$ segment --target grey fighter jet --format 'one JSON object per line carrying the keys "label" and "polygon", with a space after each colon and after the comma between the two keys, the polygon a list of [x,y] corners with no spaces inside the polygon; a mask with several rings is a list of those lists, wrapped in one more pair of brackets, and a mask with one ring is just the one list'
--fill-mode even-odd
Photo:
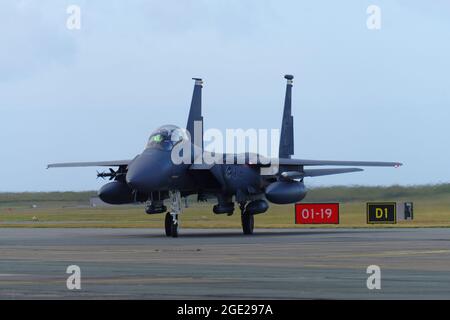
{"label": "grey fighter jet", "polygon": [[[239,206],[244,234],[252,234],[254,229],[254,215],[266,212],[269,207],[269,202],[277,204],[291,204],[301,201],[306,195],[307,191],[304,184],[304,178],[361,171],[353,166],[398,167],[402,163],[392,162],[343,161],[293,159],[294,149],[294,135],[291,103],[292,99],[293,75],[286,75],[286,91],[279,146],[279,154],[277,158],[269,159],[249,153],[237,154],[214,154],[215,163],[204,161],[203,138],[202,93],[203,83],[202,79],[196,78],[186,130],[172,125],[165,125],[155,130],[150,136],[147,146],[143,152],[132,159],[112,161],[63,163],[50,164],[47,168],[70,167],[109,167],[109,171],[98,173],[98,177],[107,178],[112,180],[99,190],[99,197],[106,203],[117,204],[145,203],[146,214],[166,213],[165,222],[166,236],[178,237],[179,216],[182,211],[182,198],[192,195],[197,195],[197,201],[203,201],[211,197],[217,201],[212,210],[215,214],[233,215],[236,202]],[[178,147],[178,154],[189,161],[174,162],[173,153]],[[329,166],[340,166],[337,168],[329,168]],[[326,168],[315,168],[319,166],[326,166]],[[164,203],[169,204],[169,211]]]}

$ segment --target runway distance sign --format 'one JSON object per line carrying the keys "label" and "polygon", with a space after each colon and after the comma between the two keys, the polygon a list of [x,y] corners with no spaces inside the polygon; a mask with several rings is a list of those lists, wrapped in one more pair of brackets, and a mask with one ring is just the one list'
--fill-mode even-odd
{"label": "runway distance sign", "polygon": [[367,224],[396,224],[396,202],[368,202],[367,205]]}
{"label": "runway distance sign", "polygon": [[295,224],[339,224],[339,203],[296,203],[295,206]]}

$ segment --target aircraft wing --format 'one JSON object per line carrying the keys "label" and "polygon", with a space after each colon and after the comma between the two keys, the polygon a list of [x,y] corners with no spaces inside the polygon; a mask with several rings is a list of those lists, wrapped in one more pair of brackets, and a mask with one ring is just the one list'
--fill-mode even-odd
{"label": "aircraft wing", "polygon": [[102,166],[109,167],[113,167],[124,166],[129,164],[133,161],[131,160],[117,160],[113,161],[109,161],[87,162],[78,162],[64,163],[60,163],[48,164],[47,169],[51,168],[55,168],[76,167],[98,167]]}
{"label": "aircraft wing", "polygon": [[281,176],[286,179],[301,179],[305,177],[312,177],[330,175],[347,173],[354,172],[358,172],[363,171],[363,169],[357,168],[331,168],[327,169],[307,169],[302,172],[296,171],[286,171],[281,173]]}
{"label": "aircraft wing", "polygon": [[[337,166],[350,166],[383,167],[397,167],[402,166],[402,163],[396,162],[363,161],[347,161],[325,160],[312,160],[298,159],[282,158],[272,159],[271,163],[266,157],[262,162],[261,159],[253,161],[247,158],[243,160],[243,164],[266,167],[270,166],[270,163],[275,164],[282,166],[328,166],[332,165]],[[335,169],[316,169],[304,170],[302,171],[311,174],[306,176],[315,176],[333,174],[362,171],[362,169],[356,168]],[[209,164],[199,163],[201,164],[192,164],[190,167],[191,170],[209,170],[215,165]],[[328,172],[334,172],[332,173],[326,173]],[[233,162],[236,163],[240,162]]]}
{"label": "aircraft wing", "polygon": [[390,162],[368,161],[349,161],[327,160],[310,160],[300,159],[278,158],[279,165],[308,166],[326,166],[330,165],[341,166],[360,166],[383,167],[397,167],[402,166],[402,163],[396,162]]}

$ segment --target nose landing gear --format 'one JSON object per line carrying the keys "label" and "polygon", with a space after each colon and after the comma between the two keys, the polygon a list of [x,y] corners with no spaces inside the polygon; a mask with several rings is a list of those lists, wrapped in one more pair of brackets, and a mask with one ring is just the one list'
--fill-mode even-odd
{"label": "nose landing gear", "polygon": [[165,218],[165,232],[166,236],[171,237],[178,237],[178,215],[176,214],[174,215],[169,212],[167,212]]}
{"label": "nose landing gear", "polygon": [[247,235],[253,234],[254,228],[254,215],[249,213],[245,209],[245,202],[241,202],[240,205],[241,215],[241,219],[243,232],[246,236]]}
{"label": "nose landing gear", "polygon": [[181,196],[179,191],[169,191],[170,205],[170,211],[166,213],[165,220],[165,230],[166,236],[170,236],[175,238],[178,237],[178,228],[179,224],[178,219],[178,215],[182,213]]}

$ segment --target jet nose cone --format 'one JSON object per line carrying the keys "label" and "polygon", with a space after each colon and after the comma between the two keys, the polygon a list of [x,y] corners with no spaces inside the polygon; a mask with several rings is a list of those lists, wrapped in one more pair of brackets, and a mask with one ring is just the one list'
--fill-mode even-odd
{"label": "jet nose cone", "polygon": [[164,159],[166,158],[165,154],[161,154],[156,152],[145,152],[139,156],[129,165],[126,180],[129,186],[133,189],[143,192],[149,192],[167,189],[169,185],[172,171],[170,159],[170,153],[169,155],[169,159]]}

